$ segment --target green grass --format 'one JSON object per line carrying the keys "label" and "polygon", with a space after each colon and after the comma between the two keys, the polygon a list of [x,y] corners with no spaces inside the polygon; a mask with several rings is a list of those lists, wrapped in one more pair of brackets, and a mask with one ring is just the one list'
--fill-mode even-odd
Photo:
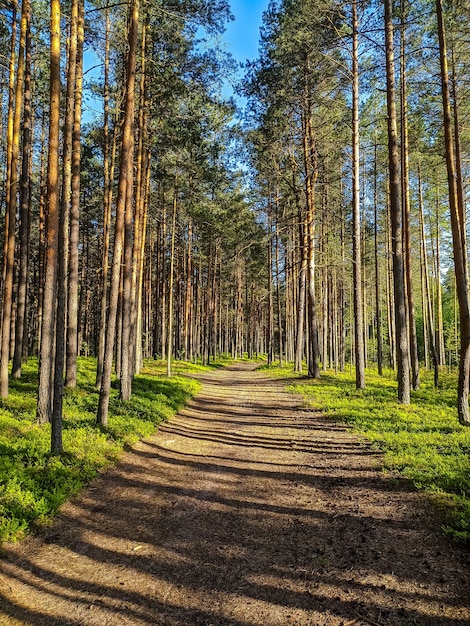
{"label": "green grass", "polygon": [[292,378],[289,391],[303,394],[308,404],[320,409],[326,415],[353,426],[356,431],[369,439],[374,447],[384,452],[384,468],[399,473],[412,481],[417,488],[426,492],[442,511],[445,519],[443,530],[457,540],[470,543],[470,428],[460,426],[457,419],[456,396],[457,379],[455,374],[440,372],[440,389],[434,390],[431,374],[424,372],[420,389],[412,393],[412,403],[408,406],[399,406],[396,401],[396,384],[392,372],[387,372],[382,378],[372,371],[366,373],[367,389],[356,390],[354,373],[324,373],[319,381],[307,380],[296,380],[300,377],[292,373],[292,366],[281,368],[274,366],[269,370],[280,376]]}
{"label": "green grass", "polygon": [[94,384],[96,363],[94,359],[80,358],[77,389],[66,389],[64,396],[64,455],[60,458],[50,456],[50,425],[38,426],[35,418],[37,395],[37,362],[32,360],[24,366],[21,380],[11,380],[9,397],[0,401],[0,542],[19,539],[35,525],[49,520],[63,503],[76,493],[94,477],[99,470],[115,462],[124,448],[153,433],[158,425],[178,411],[199,388],[199,382],[183,375],[221,366],[219,362],[206,366],[175,361],[172,368],[174,375],[169,379],[165,377],[166,363],[148,360],[141,374],[135,378],[132,398],[127,402],[120,402],[117,385],[113,385],[110,403],[109,424],[105,431],[95,424],[98,394]]}

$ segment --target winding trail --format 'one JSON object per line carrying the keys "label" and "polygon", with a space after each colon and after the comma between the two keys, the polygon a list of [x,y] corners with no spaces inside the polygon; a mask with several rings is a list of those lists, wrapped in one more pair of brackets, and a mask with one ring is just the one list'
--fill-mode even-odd
{"label": "winding trail", "polygon": [[379,472],[380,458],[352,433],[302,406],[301,399],[284,392],[284,381],[274,381],[248,363],[239,363],[202,376],[203,390],[181,413],[161,428],[155,436],[137,445],[116,467],[100,475],[80,496],[65,506],[52,526],[18,544],[5,547],[0,568],[0,624],[43,626],[92,625],[223,626],[390,625],[469,626],[470,622],[470,558],[441,538],[438,526],[426,502],[403,483]]}

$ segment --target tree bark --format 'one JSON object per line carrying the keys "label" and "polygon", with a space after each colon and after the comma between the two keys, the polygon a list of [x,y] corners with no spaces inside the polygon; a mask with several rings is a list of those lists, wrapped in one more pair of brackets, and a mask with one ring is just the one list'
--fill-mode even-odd
{"label": "tree bark", "polygon": [[271,218],[268,217],[269,226],[268,229],[268,253],[267,257],[268,261],[268,324],[267,332],[268,360],[268,365],[272,364],[274,360],[274,304],[273,297],[272,258],[272,248],[273,244],[272,237],[272,231]]}
{"label": "tree bark", "polygon": [[184,344],[186,360],[190,360],[192,357],[192,343],[191,339],[192,335],[191,321],[192,317],[191,313],[192,309],[191,307],[193,290],[192,276],[193,274],[193,258],[192,260],[193,231],[192,218],[189,216],[188,231],[188,237],[186,264],[186,288],[185,295],[184,318],[184,336],[185,340]]}
{"label": "tree bark", "polygon": [[277,320],[279,336],[279,366],[282,367],[283,363],[283,331],[282,308],[281,298],[280,279],[280,272],[279,249],[280,240],[279,235],[279,201],[277,196],[275,200],[276,205],[275,242],[275,258],[276,280],[276,294],[277,316]]}
{"label": "tree bark", "polygon": [[173,196],[172,228],[171,235],[170,260],[169,280],[168,291],[168,327],[167,340],[168,340],[166,357],[167,365],[166,374],[167,372],[167,377],[171,377],[171,361],[173,354],[173,325],[174,281],[175,248],[176,227],[177,205],[177,195],[176,180]]}
{"label": "tree bark", "polygon": [[120,384],[120,399],[124,401],[129,401],[132,391],[133,367],[133,358],[134,354],[131,343],[132,305],[132,280],[134,260],[133,256],[134,250],[134,206],[133,201],[134,195],[133,172],[133,142],[130,148],[128,177],[127,186],[127,195],[124,222],[124,248],[122,274],[122,322]]}
{"label": "tree bark", "polygon": [[449,80],[445,34],[445,30],[442,7],[442,0],[436,0],[436,10],[438,26],[442,100],[449,199],[456,284],[459,306],[460,328],[460,351],[458,393],[458,420],[463,425],[470,426],[470,413],[468,403],[470,376],[470,307],[468,289],[468,277],[465,223],[459,210],[456,167],[452,131]]}
{"label": "tree bark", "polygon": [[69,234],[68,266],[67,329],[66,362],[66,387],[75,387],[77,378],[77,357],[79,348],[78,341],[78,296],[79,254],[79,225],[80,203],[81,124],[82,106],[84,25],[84,9],[83,0],[74,0],[78,3],[77,12],[77,29],[76,62],[74,86],[72,97],[72,126],[71,141],[72,145],[71,162],[71,190],[69,220]]}
{"label": "tree bark", "polygon": [[105,48],[104,71],[104,91],[103,150],[103,172],[104,176],[103,203],[103,232],[102,255],[102,270],[100,304],[100,319],[97,362],[96,385],[100,389],[102,380],[105,346],[105,331],[107,310],[109,260],[111,215],[112,195],[112,183],[114,176],[114,171],[117,137],[117,123],[114,128],[111,160],[110,164],[109,127],[109,83],[110,37],[109,33],[110,25],[109,3],[107,1],[105,23]]}
{"label": "tree bark", "polygon": [[[427,259],[426,242],[424,224],[422,187],[420,166],[418,163],[418,184],[419,204],[421,240],[421,249],[424,279],[424,296],[423,300],[426,304],[427,320],[427,335],[433,363],[434,375],[434,384],[437,389],[439,378],[439,365],[435,339],[434,324],[434,319],[431,301],[429,281],[429,275]],[[424,306],[423,308],[423,318],[424,316]]]}
{"label": "tree bark", "polygon": [[4,269],[3,302],[1,333],[0,375],[0,397],[6,398],[8,394],[8,372],[9,364],[14,278],[15,243],[18,182],[18,166],[20,142],[20,127],[22,114],[24,79],[26,38],[30,19],[30,2],[23,2],[20,27],[20,38],[18,56],[18,63],[15,92],[11,152],[8,170],[10,174],[7,178],[7,200],[5,216]]}
{"label": "tree bark", "polygon": [[308,354],[308,376],[316,379],[320,377],[319,360],[318,333],[315,286],[315,217],[315,184],[318,176],[317,161],[311,115],[311,96],[308,83],[308,62],[306,66],[305,89],[303,107],[303,149],[305,176],[306,220],[307,252],[307,272],[306,276],[308,311],[308,343],[309,347]]}
{"label": "tree bark", "polygon": [[374,148],[374,249],[375,271],[375,298],[376,318],[377,340],[377,364],[379,377],[383,375],[383,350],[382,327],[382,313],[381,302],[379,257],[378,234],[378,200],[377,177],[377,139],[376,137]]}
{"label": "tree bark", "polygon": [[406,43],[405,32],[405,0],[401,0],[401,59],[400,64],[401,68],[400,79],[401,113],[401,167],[402,189],[403,233],[405,284],[408,323],[412,385],[413,389],[418,389],[420,385],[419,364],[413,286],[411,256],[411,226],[409,180],[409,147],[408,128],[407,95],[406,65],[405,50]]}
{"label": "tree bark", "polygon": [[[7,261],[9,241],[9,218],[10,214],[8,209],[10,205],[11,187],[11,179],[12,173],[11,169],[13,145],[15,105],[15,75],[17,24],[17,7],[15,1],[12,8],[12,26],[9,67],[8,102],[6,141],[6,164],[5,187],[5,219],[3,249],[2,283],[1,287],[2,303],[2,319],[3,317],[5,282],[5,277],[7,269]],[[0,321],[0,333],[1,331],[1,319]]]}
{"label": "tree bark", "polygon": [[[50,109],[47,187],[47,210],[46,233],[45,268],[43,296],[43,307],[37,414],[38,423],[44,423],[51,420],[53,395],[54,349],[55,339],[54,335],[56,306],[59,214],[59,149],[61,80],[60,75],[60,0],[51,0],[50,6],[51,26],[50,59]],[[60,447],[61,431],[59,425],[53,424],[52,448]]]}
{"label": "tree bark", "polygon": [[32,120],[31,97],[31,40],[30,17],[30,0],[24,0],[22,9],[27,11],[26,26],[25,53],[24,105],[23,124],[23,145],[20,188],[20,247],[19,252],[20,260],[18,283],[15,337],[15,345],[12,368],[12,378],[21,378],[21,368],[27,336],[26,330],[27,312],[27,302],[29,259],[30,213],[30,169],[32,146]]}
{"label": "tree bark", "polygon": [[359,82],[358,59],[358,31],[357,0],[352,1],[352,24],[353,28],[352,49],[352,146],[353,220],[353,278],[355,351],[356,381],[356,388],[365,389],[365,363],[364,340],[363,301],[362,278],[361,237],[360,210],[360,187],[359,136]]}
{"label": "tree bark", "polygon": [[134,113],[134,100],[139,9],[139,0],[132,0],[130,7],[130,12],[127,61],[126,68],[126,86],[125,90],[120,169],[116,208],[116,215],[109,303],[106,332],[105,353],[97,416],[97,423],[104,427],[107,425],[111,382],[111,374],[116,332],[117,314],[124,229],[124,219],[127,196],[127,185],[133,182],[128,180],[132,165]]}
{"label": "tree bark", "polygon": [[309,219],[308,224],[308,254],[307,277],[308,309],[309,328],[308,331],[309,344],[308,363],[308,377],[316,379],[320,378],[318,337],[318,327],[316,307],[315,280],[314,234],[314,226],[313,219]]}
{"label": "tree bark", "polygon": [[441,259],[441,240],[440,203],[439,194],[436,202],[435,249],[435,291],[436,301],[435,305],[437,322],[435,331],[436,333],[438,360],[440,366],[446,366],[443,311]]}
{"label": "tree bark", "polygon": [[38,321],[37,325],[38,331],[38,339],[37,352],[40,356],[41,348],[42,323],[43,309],[44,280],[45,260],[45,250],[46,246],[45,239],[45,213],[46,195],[47,191],[46,186],[46,180],[47,176],[46,169],[47,158],[46,149],[46,126],[45,115],[43,112],[41,125],[42,129],[41,134],[41,147],[40,170],[39,193],[39,231],[38,254]]}
{"label": "tree bark", "polygon": [[402,213],[400,203],[400,189],[398,143],[397,122],[395,95],[395,79],[392,10],[392,0],[384,0],[385,12],[386,56],[387,91],[388,133],[390,202],[390,210],[393,260],[393,282],[395,302],[395,319],[397,358],[398,402],[402,404],[410,404],[410,381],[409,346],[406,323],[405,300],[405,285],[403,251],[402,244]]}

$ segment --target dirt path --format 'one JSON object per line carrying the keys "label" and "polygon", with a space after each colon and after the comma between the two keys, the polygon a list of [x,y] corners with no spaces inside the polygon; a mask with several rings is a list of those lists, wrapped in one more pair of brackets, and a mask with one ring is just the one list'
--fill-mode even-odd
{"label": "dirt path", "polygon": [[376,470],[379,458],[349,432],[301,406],[300,400],[283,392],[283,382],[270,380],[247,363],[204,375],[204,388],[196,399],[152,438],[138,445],[116,468],[101,475],[77,500],[64,506],[59,519],[37,537],[6,548],[0,570],[0,624],[57,625],[279,626],[296,625],[470,625],[469,559],[442,539],[423,500]]}

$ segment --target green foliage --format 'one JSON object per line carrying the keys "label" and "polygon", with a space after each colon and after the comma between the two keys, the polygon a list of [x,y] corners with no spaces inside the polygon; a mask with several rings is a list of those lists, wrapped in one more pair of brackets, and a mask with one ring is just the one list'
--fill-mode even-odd
{"label": "green foliage", "polygon": [[367,389],[356,390],[354,373],[332,374],[323,375],[320,380],[296,382],[292,373],[285,367],[271,370],[293,379],[289,391],[303,394],[308,403],[322,410],[326,415],[352,425],[356,431],[367,437],[375,448],[384,452],[384,468],[399,473],[412,481],[417,488],[426,492],[447,517],[443,531],[458,540],[470,542],[470,429],[459,425],[456,416],[456,375],[440,372],[440,389],[434,390],[430,373],[422,373],[422,384],[420,390],[413,393],[411,406],[401,406],[396,403],[396,383],[391,371],[381,378],[373,371],[367,371]]}
{"label": "green foliage", "polygon": [[[18,539],[34,525],[50,518],[66,500],[75,494],[97,474],[98,470],[116,461],[124,447],[132,446],[141,438],[153,434],[156,426],[177,412],[200,387],[195,379],[185,378],[182,374],[209,369],[199,364],[175,363],[174,369],[180,374],[170,379],[164,378],[165,364],[161,362],[148,362],[143,372],[134,380],[134,392],[129,402],[119,401],[117,389],[113,389],[110,404],[109,426],[104,432],[96,423],[96,410],[98,402],[98,393],[94,385],[96,361],[83,358],[79,360],[78,386],[75,390],[67,389],[64,398],[64,455],[59,458],[50,455],[50,426],[41,427],[36,424],[37,364],[33,360],[23,367],[23,379],[11,381],[11,394],[0,403],[0,541]],[[215,363],[210,367],[216,367],[221,363]]]}

